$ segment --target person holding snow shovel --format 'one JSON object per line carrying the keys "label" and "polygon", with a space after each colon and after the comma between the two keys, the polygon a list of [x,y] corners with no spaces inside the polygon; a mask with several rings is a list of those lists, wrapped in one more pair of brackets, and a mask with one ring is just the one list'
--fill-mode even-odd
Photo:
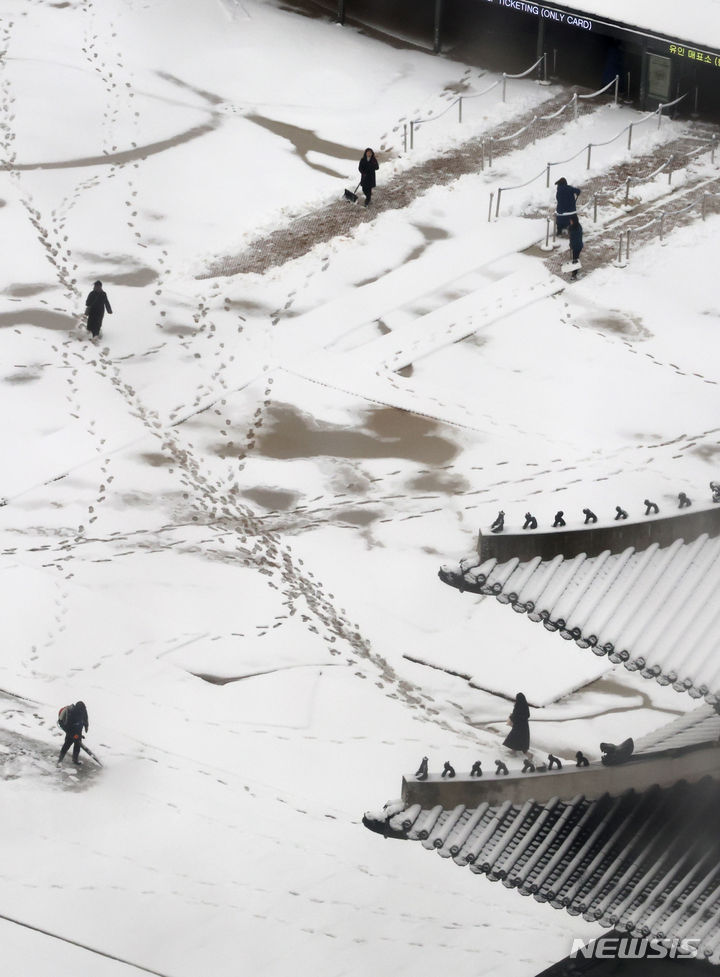
{"label": "person holding snow shovel", "polygon": [[376,184],[376,179],[375,174],[379,167],[379,164],[372,148],[367,148],[364,153],[359,163],[358,169],[361,175],[361,184],[362,190],[365,196],[365,206],[367,207],[371,201],[372,191]]}

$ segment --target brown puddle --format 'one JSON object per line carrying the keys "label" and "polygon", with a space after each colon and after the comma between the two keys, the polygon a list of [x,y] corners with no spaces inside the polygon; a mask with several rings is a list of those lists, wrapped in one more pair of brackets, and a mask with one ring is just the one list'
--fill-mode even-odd
{"label": "brown puddle", "polygon": [[268,458],[285,459],[320,457],[368,459],[389,458],[401,458],[427,465],[440,465],[449,463],[459,454],[459,448],[455,443],[439,433],[441,426],[438,422],[394,408],[373,408],[361,412],[358,427],[348,428],[323,422],[289,404],[275,404],[269,409],[266,425],[258,439],[257,453]]}
{"label": "brown puddle", "polygon": [[642,324],[642,320],[639,316],[635,316],[617,311],[612,311],[603,316],[594,316],[589,320],[592,326],[608,329],[618,334],[638,339],[651,339],[654,334]]}

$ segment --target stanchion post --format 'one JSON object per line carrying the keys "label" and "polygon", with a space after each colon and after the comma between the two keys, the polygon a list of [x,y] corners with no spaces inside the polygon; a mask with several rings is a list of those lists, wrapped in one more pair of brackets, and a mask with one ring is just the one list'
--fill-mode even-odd
{"label": "stanchion post", "polygon": [[631,182],[631,178],[629,175],[626,180],[625,204],[627,206],[629,203],[629,193]]}
{"label": "stanchion post", "polygon": [[597,223],[598,195],[596,192],[593,196],[593,223]]}
{"label": "stanchion post", "polygon": [[543,50],[543,79],[546,85],[548,82],[547,58],[547,53]]}
{"label": "stanchion post", "polygon": [[545,247],[547,251],[549,248],[550,224],[551,218],[546,217],[546,228]]}
{"label": "stanchion post", "polygon": [[506,75],[504,72],[503,75],[502,98],[503,103],[506,99]]}
{"label": "stanchion post", "polygon": [[699,114],[698,112],[699,96],[699,86],[696,85],[694,92],[694,106],[692,116],[693,118],[697,118]]}
{"label": "stanchion post", "polygon": [[488,222],[491,222],[492,218],[493,200],[494,196],[494,192],[491,192],[490,195],[489,203],[488,218]]}
{"label": "stanchion post", "polygon": [[587,162],[586,169],[590,170],[589,169],[591,164],[591,155],[592,143],[589,143],[587,147]]}
{"label": "stanchion post", "polygon": [[482,140],[481,145],[481,171],[484,171],[485,167],[485,142],[486,141]]}
{"label": "stanchion post", "polygon": [[621,231],[619,236],[618,255],[617,259],[619,265],[622,261],[622,246],[623,236]]}
{"label": "stanchion post", "polygon": [[658,106],[657,112],[658,116],[658,124],[657,128],[660,129],[661,125],[662,118],[662,114],[664,106],[661,102]]}
{"label": "stanchion post", "polygon": [[549,188],[550,184],[550,175],[551,165],[552,164],[548,163],[546,169],[546,188]]}
{"label": "stanchion post", "polygon": [[633,123],[631,122],[628,127],[628,140],[627,149],[629,150],[631,149],[632,139]]}
{"label": "stanchion post", "polygon": [[403,123],[403,134],[404,152],[407,153],[408,147],[408,142],[407,123]]}
{"label": "stanchion post", "polygon": [[671,184],[672,172],[672,167],[673,157],[672,155],[669,159],[668,164],[668,186],[672,185]]}
{"label": "stanchion post", "polygon": [[573,104],[574,120],[577,121],[578,117],[578,97],[577,93],[573,93]]}
{"label": "stanchion post", "polygon": [[498,188],[497,195],[495,215],[497,219],[499,216],[500,201],[501,199],[502,188]]}
{"label": "stanchion post", "polygon": [[629,260],[630,254],[630,235],[631,233],[629,228],[626,232],[626,260],[630,261]]}
{"label": "stanchion post", "polygon": [[488,162],[489,167],[492,167],[493,163],[493,140],[491,136],[489,144],[489,164]]}
{"label": "stanchion post", "polygon": [[410,140],[410,149],[412,150],[414,147],[414,123],[411,119],[409,124]]}
{"label": "stanchion post", "polygon": [[630,71],[627,72],[626,95],[629,100],[631,96],[631,75]]}
{"label": "stanchion post", "polygon": [[459,96],[458,101],[458,122],[462,124],[462,96]]}
{"label": "stanchion post", "polygon": [[617,107],[618,104],[619,92],[619,74],[617,74],[615,78],[614,95],[614,103]]}

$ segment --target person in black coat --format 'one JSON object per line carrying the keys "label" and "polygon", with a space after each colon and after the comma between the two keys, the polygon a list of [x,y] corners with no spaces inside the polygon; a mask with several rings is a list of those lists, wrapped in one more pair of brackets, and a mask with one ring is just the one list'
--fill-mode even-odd
{"label": "person in black coat", "polygon": [[576,214],[576,203],[581,191],[577,188],[570,186],[565,178],[561,177],[556,183],[556,224],[558,236],[562,234],[563,230],[567,228],[569,224],[570,215]]}
{"label": "person in black coat", "polygon": [[[569,242],[572,255],[572,260],[573,264],[577,264],[579,260],[579,255],[583,248],[583,231],[577,215],[572,215],[569,220]],[[578,270],[576,267],[572,272],[571,278],[576,279]]]}
{"label": "person in black coat", "polygon": [[365,198],[365,207],[370,204],[372,194],[372,190],[376,185],[376,179],[375,174],[379,167],[379,164],[372,149],[367,147],[359,163],[358,169],[361,175],[361,185]]}
{"label": "person in black coat", "polygon": [[86,733],[89,728],[89,720],[87,710],[83,700],[62,709],[58,718],[58,724],[65,733],[65,739],[58,758],[57,765],[61,764],[71,744],[73,748],[72,762],[77,765],[81,763],[79,756],[82,740],[83,728]]}
{"label": "person in black coat", "polygon": [[86,302],[87,328],[93,336],[93,338],[99,336],[104,316],[105,311],[112,315],[112,310],[107,295],[103,289],[101,281],[96,281],[92,290],[88,295]]}
{"label": "person in black coat", "polygon": [[529,750],[530,737],[529,730],[529,709],[524,693],[518,693],[515,699],[512,713],[508,721],[513,726],[502,745],[513,751],[519,751],[525,753]]}

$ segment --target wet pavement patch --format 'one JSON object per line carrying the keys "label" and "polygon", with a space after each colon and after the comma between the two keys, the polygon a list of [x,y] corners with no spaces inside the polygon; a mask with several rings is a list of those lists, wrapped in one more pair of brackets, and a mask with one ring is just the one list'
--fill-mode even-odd
{"label": "wet pavement patch", "polygon": [[243,492],[244,496],[267,510],[286,510],[295,504],[300,497],[300,493],[288,490],[276,489],[261,487],[257,487]]}
{"label": "wet pavement patch", "polygon": [[18,372],[7,376],[3,378],[5,382],[12,384],[22,384],[34,381],[40,379],[41,374],[36,372],[26,371],[24,372]]}
{"label": "wet pavement patch", "polygon": [[29,325],[52,330],[62,330],[67,331],[75,325],[75,317],[65,314],[37,308],[35,309],[27,309],[4,313],[0,314],[0,328],[20,327]]}
{"label": "wet pavement patch", "polygon": [[390,407],[374,408],[360,412],[357,427],[350,428],[321,421],[290,404],[276,403],[269,409],[265,426],[258,439],[257,453],[267,458],[284,459],[317,457],[378,459],[383,458],[401,458],[429,465],[441,465],[450,463],[459,453],[459,446],[440,433],[442,427],[439,422]]}
{"label": "wet pavement patch", "polygon": [[471,484],[463,476],[440,471],[422,474],[412,479],[408,484],[409,488],[415,491],[428,491],[449,494],[461,493],[469,490]]}
{"label": "wet pavement patch", "polygon": [[141,462],[155,468],[162,467],[172,466],[174,463],[173,459],[158,452],[145,452],[138,456]]}

